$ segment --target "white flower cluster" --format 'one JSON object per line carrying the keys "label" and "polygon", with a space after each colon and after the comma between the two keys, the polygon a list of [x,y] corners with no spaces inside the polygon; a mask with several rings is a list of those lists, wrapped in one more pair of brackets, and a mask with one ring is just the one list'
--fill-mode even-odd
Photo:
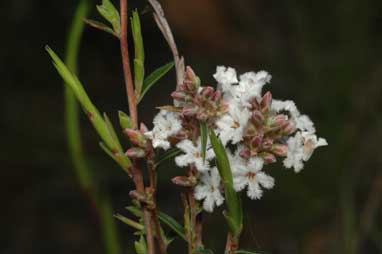
{"label": "white flower cluster", "polygon": [[[250,199],[261,199],[264,189],[272,189],[275,183],[274,179],[263,171],[265,165],[276,161],[276,156],[285,157],[283,163],[286,168],[294,168],[295,173],[303,169],[303,163],[310,158],[315,148],[326,145],[326,140],[315,135],[315,128],[308,116],[300,114],[293,101],[287,101],[273,100],[269,92],[262,97],[263,86],[270,82],[271,76],[265,71],[245,73],[238,78],[234,68],[218,66],[214,77],[218,83],[217,91],[209,87],[202,87],[197,83],[198,79],[189,68],[186,72],[187,79],[183,87],[174,92],[175,105],[183,107],[183,112],[161,110],[154,120],[154,129],[146,134],[152,141],[153,147],[167,149],[174,145],[184,153],[176,157],[175,162],[179,167],[192,166],[199,172],[198,183],[195,188],[195,198],[203,201],[203,207],[207,212],[212,212],[215,206],[220,206],[224,200],[222,192],[221,180],[217,169],[210,164],[215,155],[208,143],[205,159],[201,155],[201,141],[197,116],[203,117],[203,122],[207,118],[208,127],[213,129],[227,149],[234,180],[234,189],[238,192],[245,190]],[[230,153],[233,147],[234,152]]]}

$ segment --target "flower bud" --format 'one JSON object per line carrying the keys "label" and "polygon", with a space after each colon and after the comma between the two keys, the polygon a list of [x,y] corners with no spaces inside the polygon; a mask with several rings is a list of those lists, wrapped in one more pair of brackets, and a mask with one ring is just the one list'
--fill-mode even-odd
{"label": "flower bud", "polygon": [[185,187],[192,187],[196,185],[196,181],[197,182],[195,177],[177,176],[173,178],[172,177],[172,182],[176,185],[182,186]]}
{"label": "flower bud", "polygon": [[146,147],[147,141],[146,137],[140,131],[131,129],[125,129],[124,133],[128,136],[131,143],[140,147]]}
{"label": "flower bud", "polygon": [[188,116],[192,116],[196,114],[198,110],[198,108],[194,106],[187,106],[183,107],[182,111],[183,115]]}
{"label": "flower bud", "polygon": [[272,124],[273,126],[277,126],[279,127],[285,125],[286,122],[288,118],[287,115],[281,114],[277,115],[272,118]]}
{"label": "flower bud", "polygon": [[257,126],[261,126],[262,125],[264,121],[264,117],[262,113],[260,111],[256,110],[252,113],[252,119],[253,123]]}
{"label": "flower bud", "polygon": [[287,157],[288,147],[286,145],[282,144],[274,144],[272,147],[271,151],[276,155],[285,157],[286,155]]}
{"label": "flower bud", "polygon": [[262,98],[261,103],[260,101],[260,106],[262,110],[262,112],[268,112],[271,106],[272,100],[272,94],[268,91]]}
{"label": "flower bud", "polygon": [[200,85],[200,80],[196,75],[190,66],[187,66],[186,69],[185,76],[186,80],[192,81],[190,83],[186,83],[187,87],[188,85],[189,90],[195,91]]}
{"label": "flower bud", "polygon": [[292,134],[297,130],[294,123],[291,121],[287,121],[287,122],[283,127],[282,131],[284,135],[290,135]]}
{"label": "flower bud", "polygon": [[276,162],[276,158],[273,154],[265,152],[264,151],[261,155],[261,156],[266,164],[268,164]]}
{"label": "flower bud", "polygon": [[263,137],[259,135],[256,136],[251,140],[251,144],[252,148],[259,148],[261,145],[263,141]]}
{"label": "flower bud", "polygon": [[262,148],[265,150],[267,150],[271,149],[273,144],[273,140],[268,138],[269,139],[264,140],[262,144]]}
{"label": "flower bud", "polygon": [[204,87],[201,92],[200,94],[203,96],[208,98],[213,96],[214,94],[214,89],[212,87],[208,86],[206,87]]}
{"label": "flower bud", "polygon": [[141,133],[145,133],[149,131],[149,130],[145,124],[143,123],[141,123],[140,126],[140,131]]}
{"label": "flower bud", "polygon": [[125,154],[127,157],[136,159],[137,158],[144,158],[146,156],[146,152],[142,148],[134,147],[129,149],[128,149]]}
{"label": "flower bud", "polygon": [[247,159],[251,156],[251,153],[249,149],[247,148],[243,148],[240,152],[239,154],[242,158]]}
{"label": "flower bud", "polygon": [[215,92],[212,99],[214,102],[218,102],[222,97],[222,93],[218,90],[219,91],[215,91]]}
{"label": "flower bud", "polygon": [[179,91],[175,91],[171,93],[171,97],[176,100],[183,101],[184,101],[187,95],[186,94],[186,93]]}

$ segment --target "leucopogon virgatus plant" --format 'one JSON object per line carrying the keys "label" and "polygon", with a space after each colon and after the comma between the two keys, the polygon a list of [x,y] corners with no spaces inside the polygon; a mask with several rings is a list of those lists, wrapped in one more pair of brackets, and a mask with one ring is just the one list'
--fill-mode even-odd
{"label": "leucopogon virgatus plant", "polygon": [[[316,148],[327,145],[326,139],[317,137],[314,125],[308,116],[301,113],[293,101],[273,99],[271,92],[267,91],[272,76],[266,71],[248,72],[238,76],[234,68],[219,65],[213,75],[217,86],[203,86],[200,79],[189,66],[185,66],[183,57],[179,55],[172,33],[159,3],[155,0],[149,0],[155,21],[162,32],[173,53],[174,61],[159,68],[149,75],[145,75],[145,58],[139,13],[134,11],[130,20],[135,51],[133,60],[129,55],[127,32],[128,21],[126,0],[120,0],[120,11],[108,0],[104,0],[97,8],[101,15],[109,22],[111,26],[96,21],[86,20],[89,25],[112,34],[120,41],[122,61],[129,106],[129,115],[119,111],[120,125],[131,146],[127,150],[123,147],[114,128],[106,114],[101,115],[88,96],[80,81],[48,46],[47,50],[57,70],[74,94],[102,140],[101,148],[122,167],[132,179],[136,188],[130,192],[133,204],[126,209],[138,218],[136,220],[120,215],[116,217],[137,231],[138,239],[135,243],[136,253],[141,254],[167,253],[168,245],[174,240],[169,237],[168,231],[175,233],[188,244],[187,253],[214,253],[204,245],[202,237],[203,223],[202,216],[204,212],[213,213],[216,207],[225,206],[223,214],[228,226],[225,254],[257,252],[249,250],[240,250],[239,241],[243,228],[243,210],[241,198],[244,192],[249,199],[256,200],[261,199],[265,191],[275,187],[275,180],[267,169],[268,165],[280,160],[285,168],[300,172]],[[173,159],[179,168],[186,168],[187,174],[175,176],[171,179],[172,183],[183,187],[184,192],[180,193],[184,209],[184,220],[181,224],[168,215],[159,211],[156,199],[157,190],[156,179],[161,162]],[[160,106],[158,114],[153,118],[153,127],[150,131],[143,122],[139,124],[137,107],[151,87],[174,66],[176,70],[176,86],[171,95],[173,101],[172,105]],[[130,69],[130,61],[133,62],[134,72]],[[146,181],[144,175],[149,176]]]}

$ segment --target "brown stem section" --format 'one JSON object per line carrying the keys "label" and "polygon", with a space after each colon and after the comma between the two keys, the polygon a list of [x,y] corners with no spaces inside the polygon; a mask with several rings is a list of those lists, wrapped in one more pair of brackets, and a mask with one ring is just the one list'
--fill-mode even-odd
{"label": "brown stem section", "polygon": [[229,232],[227,236],[227,240],[226,245],[225,254],[235,254],[236,250],[237,251],[239,243],[238,238],[233,236],[231,232]]}
{"label": "brown stem section", "polygon": [[134,87],[133,82],[130,65],[127,35],[128,20],[127,15],[127,0],[121,0],[120,3],[121,28],[120,41],[121,52],[122,56],[123,68],[126,90],[128,96],[129,110],[131,119],[135,126],[133,127],[138,127],[138,119],[137,108],[136,97],[134,91]]}
{"label": "brown stem section", "polygon": [[155,230],[160,253],[165,254],[167,251],[167,245],[164,238],[160,228],[159,218],[158,215],[156,201],[156,189],[155,176],[155,172],[154,163],[149,162],[149,172],[150,188],[152,191],[154,206],[151,210],[152,217],[154,222]]}

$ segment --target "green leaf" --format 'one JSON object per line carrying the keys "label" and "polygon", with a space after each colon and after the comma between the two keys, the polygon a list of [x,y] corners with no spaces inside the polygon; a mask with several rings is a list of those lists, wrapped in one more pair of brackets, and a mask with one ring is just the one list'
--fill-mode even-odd
{"label": "green leaf", "polygon": [[181,150],[177,148],[174,148],[169,150],[158,158],[156,158],[155,163],[156,168],[158,166],[162,163],[176,156],[182,152]]}
{"label": "green leaf", "polygon": [[122,147],[119,141],[118,137],[114,128],[111,122],[109,117],[108,117],[106,113],[104,113],[104,120],[106,124],[106,126],[110,136],[111,136],[114,141],[115,145],[119,147],[118,148],[121,152],[122,148]]}
{"label": "green leaf", "polygon": [[225,148],[212,129],[210,131],[210,138],[212,146],[216,156],[217,167],[222,180],[224,186],[226,202],[228,211],[225,215],[226,219],[231,231],[235,237],[239,237],[241,233],[243,225],[242,226],[243,216],[241,201],[239,195],[235,191],[233,187],[233,179],[229,161]]}
{"label": "green leaf", "polygon": [[134,243],[135,249],[137,254],[147,254],[147,247],[146,242],[143,236],[141,235],[140,239],[139,241],[135,241]]}
{"label": "green leaf", "polygon": [[113,152],[114,156],[120,165],[125,171],[129,173],[130,168],[131,164],[130,160],[124,155],[123,151],[120,146],[116,143],[114,138],[110,134],[109,128],[104,120],[101,116],[98,110],[91,101],[78,78],[74,75],[56,54],[53,50],[46,46],[47,51],[53,61],[54,66],[65,82],[65,83],[72,91],[82,106],[90,121],[105,144],[109,150]]}
{"label": "green leaf", "polygon": [[135,56],[134,63],[135,85],[136,93],[139,99],[141,93],[144,79],[144,62],[145,60],[144,47],[141,29],[141,24],[138,12],[137,10],[134,10],[131,19],[132,34],[134,42]]}
{"label": "green leaf", "polygon": [[137,222],[126,217],[119,214],[117,214],[113,216],[118,219],[124,223],[135,229],[140,230],[138,231],[142,231],[144,230],[144,226]]}
{"label": "green leaf", "polygon": [[140,217],[140,219],[143,215],[142,211],[138,208],[134,206],[129,206],[125,208],[131,213],[137,217]]}
{"label": "green leaf", "polygon": [[144,81],[141,94],[139,98],[139,102],[141,101],[144,96],[157,81],[164,76],[167,72],[171,70],[171,69],[174,65],[174,62],[170,62],[164,65],[165,66],[160,67],[150,74]]}
{"label": "green leaf", "polygon": [[134,63],[135,85],[135,91],[138,98],[140,96],[143,84],[144,76],[144,64],[142,60],[138,59],[134,59]]}
{"label": "green leaf", "polygon": [[118,36],[120,35],[121,27],[120,28],[121,25],[120,16],[118,11],[110,1],[111,0],[103,0],[102,3],[102,5],[97,5],[97,9],[100,14],[112,25],[114,31]]}
{"label": "green leaf", "polygon": [[105,24],[101,22],[95,20],[89,19],[84,19],[84,22],[93,27],[102,31],[109,33],[118,38],[119,38],[119,35],[111,28]]}
{"label": "green leaf", "polygon": [[180,224],[174,219],[168,215],[162,212],[159,212],[158,215],[159,219],[165,224],[169,227],[175,232],[183,239],[186,241],[188,240],[186,239],[183,226]]}
{"label": "green leaf", "polygon": [[127,114],[122,111],[118,111],[120,125],[123,130],[127,129],[131,129],[133,125],[133,123],[131,119]]}
{"label": "green leaf", "polygon": [[204,161],[205,161],[207,145],[208,137],[208,127],[206,123],[205,122],[201,122],[200,125],[201,144],[201,152],[203,160]]}

